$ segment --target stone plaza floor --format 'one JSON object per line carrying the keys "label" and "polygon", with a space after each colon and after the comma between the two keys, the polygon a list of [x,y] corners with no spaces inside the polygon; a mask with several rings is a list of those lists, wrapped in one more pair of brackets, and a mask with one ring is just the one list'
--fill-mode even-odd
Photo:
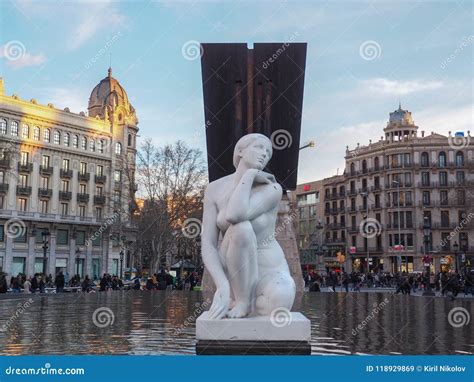
{"label": "stone plaza floor", "polygon": [[[0,296],[0,355],[49,354],[152,354],[195,354],[195,319],[205,310],[209,309],[211,300],[200,292],[182,291],[115,291],[88,294],[72,293],[41,295],[8,294]],[[395,295],[391,292],[367,293],[305,293],[297,298],[293,310],[302,312],[311,320],[312,332],[312,354],[474,354],[474,306],[472,298],[460,298],[453,301],[448,298]]]}

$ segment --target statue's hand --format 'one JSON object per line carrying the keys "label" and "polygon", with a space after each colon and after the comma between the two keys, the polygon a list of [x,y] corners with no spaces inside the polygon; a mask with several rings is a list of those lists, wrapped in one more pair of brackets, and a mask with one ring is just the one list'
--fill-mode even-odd
{"label": "statue's hand", "polygon": [[259,171],[256,175],[254,179],[254,183],[271,184],[276,183],[276,181],[275,177],[271,174],[267,173],[268,172]]}
{"label": "statue's hand", "polygon": [[212,319],[220,319],[226,315],[229,309],[230,301],[230,287],[228,283],[227,284],[217,288],[217,289],[214,295],[213,302],[209,311],[210,317]]}

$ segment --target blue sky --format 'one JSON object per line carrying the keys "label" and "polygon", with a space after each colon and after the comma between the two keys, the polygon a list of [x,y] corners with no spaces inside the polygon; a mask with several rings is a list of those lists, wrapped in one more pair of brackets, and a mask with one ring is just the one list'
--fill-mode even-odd
{"label": "blue sky", "polygon": [[[314,138],[317,147],[301,151],[299,174],[300,183],[343,172],[345,147],[380,139],[390,111],[396,110],[400,99],[403,108],[412,111],[415,122],[425,132],[473,131],[473,41],[473,1],[310,1],[225,1],[219,2],[159,1],[60,1],[2,0],[1,5],[0,53],[1,71],[7,94],[16,94],[25,99],[36,98],[42,105],[51,102],[58,108],[70,107],[73,112],[85,111],[91,90],[106,74],[112,54],[113,74],[125,88],[138,114],[141,139],[151,136],[158,145],[181,139],[205,151],[204,126],[200,60],[182,53],[193,42],[268,42],[291,41],[308,43],[302,130],[302,143]],[[6,47],[19,43],[22,56],[16,60],[6,59]]]}

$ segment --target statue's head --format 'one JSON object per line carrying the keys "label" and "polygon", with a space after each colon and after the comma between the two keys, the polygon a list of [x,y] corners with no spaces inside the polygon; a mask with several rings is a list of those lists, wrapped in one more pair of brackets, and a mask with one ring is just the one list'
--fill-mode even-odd
{"label": "statue's head", "polygon": [[241,161],[249,168],[253,168],[261,170],[265,168],[272,156],[272,144],[269,138],[264,135],[256,133],[248,134],[239,139],[234,149],[233,162],[235,168],[237,169]]}

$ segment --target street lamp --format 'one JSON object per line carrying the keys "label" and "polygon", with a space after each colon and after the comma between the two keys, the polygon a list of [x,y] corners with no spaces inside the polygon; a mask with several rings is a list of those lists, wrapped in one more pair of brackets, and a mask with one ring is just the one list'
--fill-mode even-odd
{"label": "street lamp", "polygon": [[306,144],[300,147],[299,150],[302,150],[306,148],[311,148],[315,147],[315,142],[312,140],[310,141]]}
{"label": "street lamp", "polygon": [[[398,223],[397,221],[398,227],[398,249],[399,253],[398,258],[400,261],[399,267],[399,271],[401,274],[402,270],[402,256],[401,235],[401,226],[400,221],[401,217],[400,210],[400,182],[395,180],[391,180],[393,181],[391,182],[397,185],[397,211],[398,219],[397,217]],[[406,264],[405,262],[406,267],[405,271],[408,272],[408,259],[406,256]]]}
{"label": "street lamp", "polygon": [[80,253],[80,249],[81,248],[77,247],[75,252],[76,258],[76,275],[79,275],[79,267]]}
{"label": "street lamp", "polygon": [[457,274],[459,271],[459,263],[458,258],[459,254],[458,252],[459,246],[457,242],[456,241],[453,245],[454,252],[455,256],[455,267]]}
{"label": "street lamp", "polygon": [[123,277],[123,267],[124,253],[123,248],[120,252],[120,279],[124,278]]}
{"label": "street lamp", "polygon": [[[370,273],[369,256],[369,239],[370,238],[366,237],[367,242],[366,253],[366,267],[367,265],[366,271],[368,277]],[[369,218],[369,192],[367,191],[368,192],[363,192],[360,194],[366,197],[366,215],[365,219],[368,220]]]}
{"label": "street lamp", "polygon": [[435,296],[435,294],[431,288],[431,271],[430,269],[432,258],[429,253],[430,251],[430,243],[431,225],[428,217],[426,215],[424,218],[423,230],[424,234],[424,251],[423,262],[425,267],[426,279],[427,279],[426,286],[427,286],[424,292],[423,291],[423,296]]}
{"label": "street lamp", "polygon": [[47,276],[47,251],[49,247],[48,237],[50,236],[50,233],[48,229],[46,229],[42,231],[43,245],[42,244],[43,254],[43,273],[46,278]]}

